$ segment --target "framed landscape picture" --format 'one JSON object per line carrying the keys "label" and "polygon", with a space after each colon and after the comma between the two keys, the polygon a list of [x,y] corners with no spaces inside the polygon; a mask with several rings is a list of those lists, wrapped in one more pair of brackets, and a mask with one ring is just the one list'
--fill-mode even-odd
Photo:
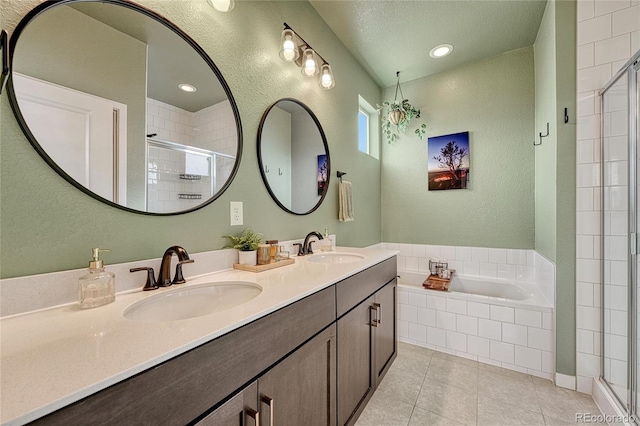
{"label": "framed landscape picture", "polygon": [[322,196],[325,187],[327,183],[327,166],[326,155],[317,155],[318,160],[317,183],[318,181],[317,190],[317,195]]}
{"label": "framed landscape picture", "polygon": [[428,190],[437,190],[466,189],[470,170],[469,153],[469,132],[462,132],[453,134],[428,138]]}

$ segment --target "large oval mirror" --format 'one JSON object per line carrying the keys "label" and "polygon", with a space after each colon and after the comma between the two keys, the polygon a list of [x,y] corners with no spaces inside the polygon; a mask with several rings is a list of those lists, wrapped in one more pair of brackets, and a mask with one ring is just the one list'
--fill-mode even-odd
{"label": "large oval mirror", "polygon": [[262,117],[258,133],[258,159],[263,180],[271,196],[280,207],[291,213],[299,215],[309,214],[318,208],[326,195],[330,174],[330,160],[328,147],[325,135],[317,118],[307,106],[295,99],[282,99],[270,106]]}
{"label": "large oval mirror", "polygon": [[27,138],[48,164],[79,189],[111,205],[135,212],[164,215],[193,211],[213,201],[228,187],[238,168],[242,149],[240,117],[235,102],[223,77],[209,56],[188,36],[173,24],[152,11],[130,2],[119,0],[63,0],[44,2],[31,11],[19,24],[11,39],[11,77],[9,81],[9,95],[13,110]]}

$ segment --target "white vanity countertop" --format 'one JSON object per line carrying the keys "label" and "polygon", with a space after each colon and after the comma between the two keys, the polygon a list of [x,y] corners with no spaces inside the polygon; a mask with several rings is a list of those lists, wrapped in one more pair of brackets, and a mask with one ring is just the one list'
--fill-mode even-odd
{"label": "white vanity countertop", "polygon": [[[150,296],[175,289],[171,287],[150,292],[137,291],[117,295],[115,303],[84,311],[72,304],[4,318],[0,322],[1,333],[0,340],[0,423],[8,425],[25,424],[101,390],[279,309],[396,255],[397,251],[388,251],[338,247],[338,251],[362,254],[366,258],[351,263],[339,264],[323,264],[310,262],[307,258],[296,258],[295,264],[260,273],[226,270],[189,279],[185,286],[214,281],[246,281],[258,284],[264,290],[255,298],[231,309],[195,318],[169,322],[146,323],[128,320],[123,317],[124,310],[133,303]],[[141,274],[140,287],[145,283]]]}

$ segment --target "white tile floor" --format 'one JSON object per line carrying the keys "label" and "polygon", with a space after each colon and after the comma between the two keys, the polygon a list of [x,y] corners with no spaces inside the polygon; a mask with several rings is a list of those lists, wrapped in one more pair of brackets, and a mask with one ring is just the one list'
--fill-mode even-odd
{"label": "white tile floor", "polygon": [[398,356],[357,422],[356,426],[397,426],[456,425],[507,426],[522,425],[576,425],[576,413],[601,414],[591,396],[556,387],[551,381],[404,343],[399,343]]}

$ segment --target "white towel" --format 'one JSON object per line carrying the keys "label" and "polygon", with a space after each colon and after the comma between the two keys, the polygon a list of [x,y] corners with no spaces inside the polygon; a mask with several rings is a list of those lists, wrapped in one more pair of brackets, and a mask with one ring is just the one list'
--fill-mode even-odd
{"label": "white towel", "polygon": [[354,220],[353,197],[352,190],[352,183],[347,181],[343,181],[339,183],[339,221],[346,222]]}

